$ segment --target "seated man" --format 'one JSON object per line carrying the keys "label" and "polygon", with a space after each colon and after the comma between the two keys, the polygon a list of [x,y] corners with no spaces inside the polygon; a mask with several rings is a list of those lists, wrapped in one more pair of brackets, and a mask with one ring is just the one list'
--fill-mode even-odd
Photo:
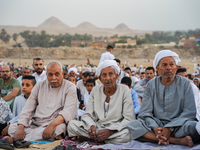
{"label": "seated man", "polygon": [[143,94],[147,84],[150,80],[154,78],[155,74],[155,71],[153,67],[147,67],[145,72],[145,76],[146,78],[140,80],[134,87],[134,90],[138,93],[136,94],[140,97],[138,98],[141,105],[142,102]]}
{"label": "seated man", "polygon": [[[193,82],[192,80],[189,80],[191,85],[191,87],[193,91],[195,101],[196,109],[196,116],[197,120],[200,120],[200,103],[199,94],[199,90]],[[176,74],[184,77],[188,78],[188,75],[186,71],[186,68],[178,68]]]}
{"label": "seated man", "polygon": [[68,131],[69,137],[73,137],[78,136],[84,139],[88,138],[99,142],[112,143],[118,144],[123,143],[129,142],[131,138],[130,137],[130,133],[127,128],[128,124],[135,119],[135,114],[132,100],[130,91],[127,86],[115,83],[119,75],[120,70],[117,64],[114,60],[105,60],[98,66],[97,70],[97,74],[102,83],[102,84],[94,87],[90,94],[87,106],[86,111],[82,116],[81,121],[73,120],[69,122],[68,127]]}
{"label": "seated man", "polygon": [[178,67],[177,65],[180,60],[178,55],[176,53],[169,50],[162,50],[156,54],[153,65],[159,72],[160,76],[153,79],[149,81],[145,89],[144,94],[143,100],[138,118],[138,120],[134,121],[128,125],[129,131],[130,129],[132,139],[139,139],[152,142],[158,142],[158,144],[169,144],[185,145],[191,147],[193,146],[193,142],[199,140],[199,136],[195,128],[197,122],[195,120],[196,113],[194,95],[189,80],[183,77],[176,75],[176,72]]}
{"label": "seated man", "polygon": [[131,85],[133,89],[134,87],[138,82],[139,81],[137,77],[133,76],[132,75],[131,68],[130,67],[126,67],[124,70],[125,72],[129,74],[129,76],[131,79],[132,82]]}
{"label": "seated man", "polygon": [[66,124],[71,120],[77,118],[78,103],[75,85],[67,80],[63,80],[62,71],[62,65],[56,61],[52,61],[47,64],[47,79],[36,84],[31,93],[24,107],[21,112],[17,123],[11,124],[8,130],[8,134],[15,139],[37,141],[47,140],[62,139],[62,135],[65,135],[66,129]]}
{"label": "seated man", "polygon": [[11,71],[9,66],[7,65],[5,65],[2,69],[1,73],[3,78],[1,79],[0,80],[1,95],[3,100],[7,102],[9,104],[11,111],[13,110],[13,106],[15,98],[15,97],[20,95],[21,93],[20,82],[16,79],[11,76]]}

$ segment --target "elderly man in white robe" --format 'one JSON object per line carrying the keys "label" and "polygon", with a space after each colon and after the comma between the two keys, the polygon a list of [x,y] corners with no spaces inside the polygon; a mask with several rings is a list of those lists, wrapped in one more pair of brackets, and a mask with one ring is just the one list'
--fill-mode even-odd
{"label": "elderly man in white robe", "polygon": [[135,116],[133,104],[130,91],[127,86],[115,83],[120,73],[120,69],[117,64],[114,60],[106,60],[98,66],[96,74],[98,75],[100,80],[103,84],[94,87],[90,95],[87,106],[86,111],[83,115],[80,121],[73,120],[69,122],[68,127],[68,131],[69,137],[80,137],[84,139],[94,140],[98,142],[112,143],[117,144],[129,142],[131,140],[129,131],[127,128],[128,124],[135,119]]}
{"label": "elderly man in white robe", "polygon": [[69,121],[77,118],[78,103],[75,85],[67,80],[63,80],[62,66],[59,62],[55,61],[50,61],[47,66],[47,79],[36,84],[31,93],[24,107],[21,112],[17,123],[11,124],[8,130],[8,134],[15,139],[30,141],[39,141],[48,140],[52,141],[56,139],[62,139],[62,135],[66,136],[65,135],[67,127],[67,124]]}
{"label": "elderly man in white robe", "polygon": [[177,65],[180,60],[178,55],[176,53],[169,50],[162,50],[156,54],[153,65],[157,70],[159,72],[160,76],[153,79],[149,81],[144,92],[143,100],[138,118],[137,120],[128,125],[129,131],[130,129],[132,139],[139,139],[152,142],[156,142],[159,144],[170,144],[185,145],[191,147],[193,146],[195,141],[199,140],[199,136],[195,128],[197,121],[195,120],[196,114],[195,102],[193,92],[189,80],[184,77],[176,75],[176,72],[178,67]]}

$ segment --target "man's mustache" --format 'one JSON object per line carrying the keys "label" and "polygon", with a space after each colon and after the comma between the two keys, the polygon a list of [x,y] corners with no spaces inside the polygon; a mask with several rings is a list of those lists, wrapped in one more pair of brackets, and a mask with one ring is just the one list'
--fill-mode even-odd
{"label": "man's mustache", "polygon": [[173,73],[169,70],[166,70],[165,73]]}
{"label": "man's mustache", "polygon": [[106,79],[105,84],[107,84],[111,83],[111,80],[107,80]]}

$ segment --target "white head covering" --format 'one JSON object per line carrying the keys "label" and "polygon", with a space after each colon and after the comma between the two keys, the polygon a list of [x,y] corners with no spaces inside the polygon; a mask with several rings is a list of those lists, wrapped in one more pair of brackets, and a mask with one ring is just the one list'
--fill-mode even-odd
{"label": "white head covering", "polygon": [[101,72],[101,70],[108,67],[112,67],[115,71],[116,74],[119,74],[120,73],[120,69],[119,66],[118,66],[116,61],[114,60],[106,60],[104,61],[98,65],[97,69],[96,70],[96,75],[99,76],[100,76]]}
{"label": "white head covering", "polygon": [[76,72],[74,73],[77,74],[77,69],[73,67],[68,70],[68,74],[70,74],[71,70],[72,71]]}
{"label": "white head covering", "polygon": [[155,56],[153,63],[153,67],[156,68],[156,67],[162,58],[166,57],[170,57],[169,56],[173,58],[175,62],[176,66],[178,63],[178,62],[182,62],[181,61],[178,55],[178,54],[170,50],[162,50],[158,52]]}

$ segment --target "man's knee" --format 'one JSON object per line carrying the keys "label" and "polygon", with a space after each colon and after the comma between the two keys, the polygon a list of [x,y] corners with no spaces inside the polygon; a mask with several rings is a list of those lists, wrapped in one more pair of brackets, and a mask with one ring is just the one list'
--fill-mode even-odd
{"label": "man's knee", "polygon": [[17,123],[18,122],[13,122],[15,123],[11,123],[8,129],[8,136],[9,134],[12,138],[17,130],[17,126],[18,128]]}
{"label": "man's knee", "polygon": [[110,136],[106,141],[105,139],[105,143],[118,144],[126,143],[131,141],[131,135],[128,129],[124,129],[121,131],[119,131]]}
{"label": "man's knee", "polygon": [[175,137],[179,137],[177,138],[182,137],[189,135],[191,136],[192,135],[196,133],[196,128],[195,127],[197,123],[196,121],[187,121],[183,126],[179,128],[179,130],[175,133]]}

